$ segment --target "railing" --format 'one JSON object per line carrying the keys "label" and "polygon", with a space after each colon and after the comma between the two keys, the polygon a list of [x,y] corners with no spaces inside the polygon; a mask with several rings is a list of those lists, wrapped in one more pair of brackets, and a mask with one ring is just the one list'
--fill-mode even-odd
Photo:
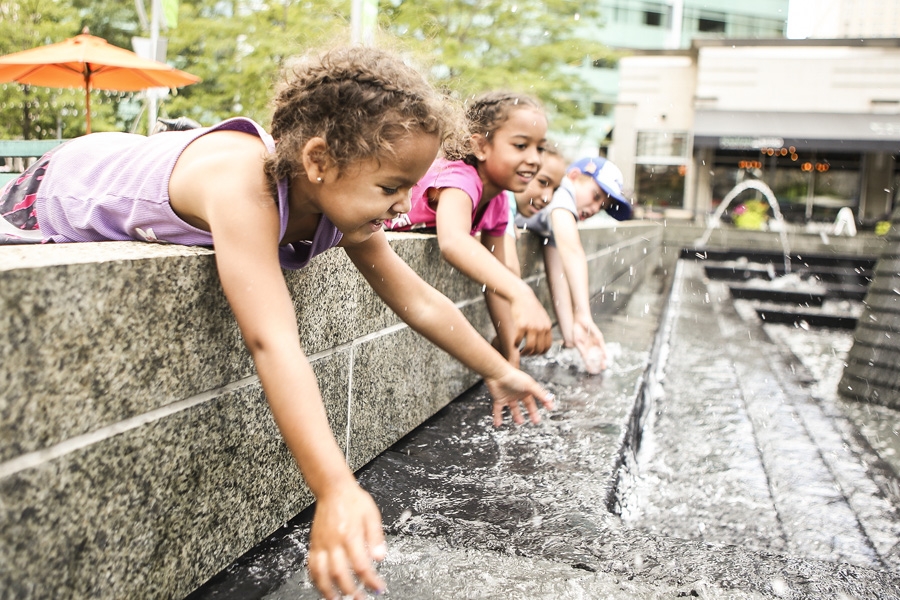
{"label": "railing", "polygon": [[58,139],[50,140],[0,140],[0,158],[10,170],[6,171],[0,171],[0,186],[5,185],[9,180],[17,178],[33,161],[67,140]]}

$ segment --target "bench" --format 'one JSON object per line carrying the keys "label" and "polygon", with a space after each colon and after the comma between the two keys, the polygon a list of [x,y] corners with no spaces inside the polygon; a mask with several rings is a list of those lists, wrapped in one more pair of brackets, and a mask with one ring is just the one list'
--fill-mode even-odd
{"label": "bench", "polygon": [[0,140],[0,157],[7,167],[13,166],[11,171],[0,171],[0,188],[9,181],[16,178],[38,158],[67,140],[61,139],[52,139],[50,140]]}

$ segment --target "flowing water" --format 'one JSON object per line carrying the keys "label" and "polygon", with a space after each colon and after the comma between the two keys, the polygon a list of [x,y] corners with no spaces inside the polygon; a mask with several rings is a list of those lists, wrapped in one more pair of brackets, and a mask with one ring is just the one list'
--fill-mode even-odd
{"label": "flowing water", "polygon": [[[556,394],[560,405],[537,426],[492,428],[486,390],[477,385],[358,472],[360,483],[370,491],[381,509],[389,544],[388,558],[378,568],[388,583],[387,598],[415,599],[704,598],[900,598],[900,522],[896,472],[874,452],[876,438],[897,438],[897,411],[875,411],[893,422],[863,435],[833,390],[849,343],[848,333],[761,324],[749,304],[732,300],[724,283],[707,281],[699,264],[681,261],[666,309],[661,286],[636,294],[625,308],[600,320],[610,354],[609,367],[599,378],[586,375],[577,353],[557,347],[548,355],[526,359],[522,365]],[[191,596],[191,600],[318,598],[303,567],[312,512],[308,510]]]}
{"label": "flowing water", "polygon": [[759,191],[767,201],[772,210],[777,227],[784,256],[784,268],[786,273],[791,272],[790,257],[790,247],[787,235],[786,223],[781,212],[776,196],[769,186],[760,180],[750,179],[737,184],[722,200],[711,218],[703,235],[695,241],[695,246],[702,249],[707,245],[713,229],[719,226],[723,215],[730,205],[740,194],[749,189],[753,189]]}

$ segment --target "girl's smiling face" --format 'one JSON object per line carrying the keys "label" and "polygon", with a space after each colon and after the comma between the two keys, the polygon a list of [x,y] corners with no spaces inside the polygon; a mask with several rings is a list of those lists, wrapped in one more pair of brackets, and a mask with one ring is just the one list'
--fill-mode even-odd
{"label": "girl's smiling face", "polygon": [[479,161],[478,170],[484,185],[483,199],[492,198],[505,189],[518,193],[523,192],[540,169],[547,128],[547,119],[542,111],[531,106],[524,105],[511,110],[506,120],[494,131],[487,136],[477,134],[473,136]]}
{"label": "girl's smiling face", "polygon": [[551,200],[554,192],[560,184],[565,174],[565,163],[561,155],[545,153],[543,157],[543,163],[537,175],[533,178],[524,191],[515,195],[518,213],[527,218],[531,217],[545,207]]}
{"label": "girl's smiling face", "polygon": [[315,204],[342,233],[344,243],[358,243],[364,241],[377,232],[382,231],[383,223],[409,211],[411,189],[425,174],[435,158],[441,142],[437,136],[421,133],[416,133],[394,144],[394,154],[371,159],[338,173],[335,168],[326,170],[319,185]]}

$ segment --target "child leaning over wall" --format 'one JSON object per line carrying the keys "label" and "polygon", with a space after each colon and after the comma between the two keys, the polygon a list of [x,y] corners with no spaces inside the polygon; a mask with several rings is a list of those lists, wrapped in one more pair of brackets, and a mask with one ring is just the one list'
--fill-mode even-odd
{"label": "child leaning over wall", "polygon": [[[545,238],[544,251],[545,268],[564,347],[577,347],[588,372],[596,375],[606,367],[606,352],[604,340],[591,315],[588,267],[578,228],[578,220],[588,219],[604,209],[618,221],[630,219],[632,215],[631,203],[622,194],[623,177],[620,170],[611,162],[601,157],[581,159],[561,171],[562,159],[555,163],[551,158],[542,173],[550,179],[557,177],[563,172],[558,188],[547,206],[529,218],[526,210],[520,210],[516,218],[516,224]],[[521,208],[526,198],[518,199],[517,206]]]}
{"label": "child leaning over wall", "polygon": [[506,190],[523,191],[540,169],[547,123],[543,108],[536,100],[526,95],[509,92],[490,92],[475,98],[467,107],[467,120],[472,139],[471,150],[458,160],[438,158],[412,192],[412,207],[409,213],[386,224],[389,229],[404,230],[436,231],[441,254],[451,265],[485,289],[486,299],[497,333],[497,345],[512,364],[518,366],[521,340],[525,339],[522,354],[545,353],[552,341],[550,318],[529,286],[505,267],[505,235],[508,219],[508,205],[504,194]]}
{"label": "child leaning over wall", "polygon": [[385,587],[372,562],[383,558],[386,551],[379,512],[371,497],[359,487],[330,430],[315,375],[301,348],[295,312],[281,269],[301,269],[316,255],[339,245],[385,303],[413,328],[482,376],[494,400],[494,420],[501,423],[504,406],[521,422],[520,401],[536,423],[539,419],[535,398],[552,409],[552,397],[530,377],[514,368],[473,329],[453,303],[423,281],[390,249],[382,224],[409,210],[409,191],[431,165],[440,147],[454,148],[462,117],[413,69],[388,51],[356,47],[310,54],[288,69],[274,102],[271,134],[248,118],[233,118],[211,127],[146,136],[101,132],[69,141],[41,159],[0,193],[0,205],[7,241],[74,242],[131,239],[213,247],[221,284],[254,362],[275,421],[317,501],[308,556],[310,574],[323,595],[362,594],[359,583],[378,592]]}

